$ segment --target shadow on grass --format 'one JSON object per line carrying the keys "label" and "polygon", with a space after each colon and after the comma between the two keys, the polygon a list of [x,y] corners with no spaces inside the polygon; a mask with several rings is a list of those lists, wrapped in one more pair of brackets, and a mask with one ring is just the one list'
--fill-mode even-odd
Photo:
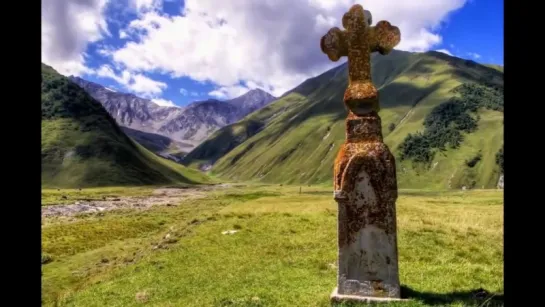
{"label": "shadow on grass", "polygon": [[259,192],[247,193],[243,193],[239,194],[235,193],[229,193],[224,195],[223,198],[226,199],[231,199],[242,202],[247,201],[258,199],[264,197],[280,196],[282,194],[275,192],[265,192],[257,191]]}
{"label": "shadow on grass", "polygon": [[[477,289],[469,291],[458,291],[446,293],[420,292],[405,286],[401,286],[401,297],[410,300],[406,302],[392,302],[385,305],[390,306],[449,306],[455,304],[461,304],[462,306],[489,307],[504,306],[504,295],[499,293],[491,293],[484,289]],[[360,303],[345,302],[341,303],[332,303],[331,306],[339,307],[374,306],[384,306],[384,303]]]}
{"label": "shadow on grass", "polygon": [[302,190],[302,194],[319,195],[331,195],[333,200],[333,189],[330,191],[308,191]]}
{"label": "shadow on grass", "polygon": [[446,304],[461,303],[465,306],[504,306],[504,295],[500,293],[491,293],[483,288],[467,291],[458,291],[446,293],[420,292],[403,285],[401,288],[401,294],[403,298],[418,300],[423,302],[424,304],[434,306],[443,306]]}

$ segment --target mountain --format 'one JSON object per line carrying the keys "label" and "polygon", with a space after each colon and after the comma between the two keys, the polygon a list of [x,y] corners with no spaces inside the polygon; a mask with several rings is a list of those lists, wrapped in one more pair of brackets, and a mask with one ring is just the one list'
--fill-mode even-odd
{"label": "mountain", "polygon": [[[432,188],[439,189],[469,187],[495,188],[501,172],[495,158],[503,144],[503,74],[501,70],[437,52],[413,53],[395,50],[387,56],[372,55],[372,78],[379,90],[384,141],[396,157],[398,183],[401,188]],[[253,113],[236,123],[223,127],[183,158],[183,164],[210,170],[211,174],[231,180],[249,180],[273,183],[310,184],[331,184],[334,160],[340,146],[344,141],[344,120],[347,114],[342,101],[347,82],[347,63],[307,80],[272,103]]]}
{"label": "mountain", "polygon": [[216,100],[210,98],[210,100],[193,103],[186,107],[182,113],[165,122],[158,128],[157,133],[167,135],[176,140],[182,140],[193,145],[197,145],[208,137],[211,133],[224,126],[234,122],[241,118],[239,114],[239,109],[231,104]]}
{"label": "mountain", "polygon": [[[78,84],[94,98],[102,103],[105,108],[115,119],[119,125],[131,129],[125,131],[129,136],[137,140],[142,137],[141,132],[162,136],[171,139],[170,151],[179,154],[188,152],[203,141],[212,133],[224,126],[235,122],[273,101],[275,97],[259,89],[252,90],[241,96],[231,100],[223,101],[212,99],[204,101],[193,102],[184,108],[159,106],[151,100],[138,97],[132,94],[116,92],[98,84],[71,75],[70,80]],[[169,155],[167,151],[155,151],[152,146],[147,148],[161,155]],[[162,142],[163,140],[158,139],[153,142]],[[148,139],[153,136],[148,135]]]}
{"label": "mountain", "polygon": [[226,102],[236,107],[239,111],[240,109],[238,116],[241,118],[263,107],[277,98],[268,93],[260,89],[254,89],[242,95]]}
{"label": "mountain", "polygon": [[175,107],[168,107],[160,106],[148,99],[141,98],[129,93],[122,93],[111,90],[101,85],[77,77],[69,76],[70,80],[77,84],[90,94],[92,97],[102,103],[105,108],[116,120],[120,125],[134,129],[144,131],[153,130],[155,126],[166,120],[183,112],[183,109]]}
{"label": "mountain", "polygon": [[193,146],[191,144],[175,141],[165,136],[153,133],[145,132],[125,127],[121,127],[122,131],[125,133],[142,146],[158,155],[176,162],[181,162],[181,158],[186,154],[185,152],[180,150],[180,148],[190,148]]}
{"label": "mountain", "polygon": [[139,185],[183,183],[203,183],[209,181],[205,175],[155,155],[133,141],[125,134],[103,106],[79,86],[46,65],[42,63],[42,144],[41,148],[42,162],[42,185],[48,187],[76,187],[122,185]]}

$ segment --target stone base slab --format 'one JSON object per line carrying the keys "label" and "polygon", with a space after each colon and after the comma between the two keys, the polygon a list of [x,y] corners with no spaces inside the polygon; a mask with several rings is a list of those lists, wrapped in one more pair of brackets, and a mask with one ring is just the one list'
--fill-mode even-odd
{"label": "stone base slab", "polygon": [[331,301],[340,303],[343,302],[351,302],[374,303],[378,303],[382,302],[386,303],[391,302],[405,302],[410,300],[408,299],[397,298],[383,297],[372,297],[366,296],[350,295],[338,294],[338,288],[335,288],[332,293],[330,297]]}

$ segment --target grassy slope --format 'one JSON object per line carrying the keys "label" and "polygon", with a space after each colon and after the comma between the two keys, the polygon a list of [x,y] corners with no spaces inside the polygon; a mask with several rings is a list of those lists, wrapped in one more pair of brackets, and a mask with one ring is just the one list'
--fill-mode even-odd
{"label": "grassy slope", "polygon": [[103,107],[83,90],[49,67],[42,64],[42,186],[47,187],[71,187],[137,185],[177,183],[202,183],[208,180],[203,174],[157,156],[147,150],[126,136]]}
{"label": "grassy slope", "polygon": [[[133,306],[143,302],[153,306],[330,306],[328,297],[335,285],[336,275],[336,206],[331,197],[329,188],[305,187],[300,195],[298,186],[249,186],[215,192],[204,199],[185,201],[183,206],[157,207],[145,212],[109,212],[102,215],[97,214],[66,223],[44,223],[42,230],[43,251],[51,263],[43,264],[42,291],[45,306],[97,306]],[[444,192],[401,190],[397,206],[398,214],[400,279],[413,301],[399,306],[491,306],[473,301],[471,291],[481,288],[495,294],[503,292],[502,202],[503,194],[499,191]],[[222,230],[239,229],[235,235],[221,235]],[[160,243],[164,248],[154,249]]]}
{"label": "grassy slope", "polygon": [[493,68],[499,71],[504,72],[504,66],[492,64],[486,64],[486,66]]}
{"label": "grassy slope", "polygon": [[[345,64],[304,83],[263,110],[259,110],[236,124],[223,128],[191,153],[186,160],[187,164],[217,161],[212,170],[212,174],[234,180],[256,180],[279,183],[328,183],[332,177],[332,165],[340,144],[344,141],[344,120],[346,112],[342,103],[342,97],[347,84],[347,69]],[[434,107],[448,100],[452,95],[449,91],[464,82],[480,82],[485,79],[503,84],[503,75],[495,69],[435,52],[421,53],[411,53],[396,51],[389,56],[373,56],[373,79],[380,91],[381,99],[383,132],[386,143],[396,155],[399,146],[408,134],[423,130],[423,119]],[[503,114],[482,110],[478,131],[467,136],[460,149],[448,151],[443,155],[437,155],[433,163],[437,165],[429,170],[421,170],[409,161],[397,162],[400,187],[413,188],[431,187],[436,188],[461,187],[476,177],[478,187],[494,187],[498,176],[494,155],[501,146],[503,137]],[[261,124],[265,127],[250,137],[234,133],[234,128],[238,126],[247,127],[250,120]],[[472,158],[480,148],[483,153],[483,159],[468,175],[464,161]],[[397,126],[391,134],[388,127],[392,122]],[[227,143],[238,145],[232,149],[225,147]],[[229,140],[234,137],[239,139],[235,142]]]}

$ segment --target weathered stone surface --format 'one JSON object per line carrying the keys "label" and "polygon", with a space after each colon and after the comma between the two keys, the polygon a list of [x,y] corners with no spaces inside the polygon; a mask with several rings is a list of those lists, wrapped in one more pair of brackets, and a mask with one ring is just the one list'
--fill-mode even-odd
{"label": "weathered stone surface", "polygon": [[375,111],[365,116],[360,117],[350,114],[346,121],[346,141],[341,147],[336,160],[334,173],[335,199],[338,203],[338,245],[339,249],[338,294],[380,297],[400,298],[398,267],[395,202],[397,198],[397,189],[395,160],[388,148],[382,141],[381,124],[380,118]]}
{"label": "weathered stone surface", "polygon": [[371,111],[372,110],[379,111],[378,92],[371,80],[370,53],[374,52],[378,52],[384,55],[389,53],[400,41],[400,30],[386,21],[379,21],[375,27],[370,26],[371,16],[361,5],[354,5],[342,18],[343,27],[347,30],[341,30],[335,27],[328,31],[326,35],[321,38],[320,46],[323,52],[328,55],[329,59],[333,61],[337,61],[344,56],[348,56],[349,76],[349,85],[345,92],[344,99],[345,104],[349,110],[356,114],[361,115]]}
{"label": "weathered stone surface", "polygon": [[395,203],[397,199],[397,186],[395,160],[389,149],[383,142],[381,127],[381,120],[378,114],[379,108],[378,92],[371,80],[370,53],[379,51],[382,55],[389,53],[400,40],[400,30],[386,21],[381,21],[374,27],[370,27],[372,16],[359,5],[354,5],[343,17],[344,32],[337,28],[331,29],[321,40],[322,51],[334,62],[343,56],[347,56],[349,65],[349,85],[345,92],[344,102],[349,111],[346,121],[346,141],[341,146],[334,165],[334,198],[338,204],[338,286],[332,295],[332,300],[382,301],[400,298],[400,287],[398,271],[398,262]]}
{"label": "weathered stone surface", "polygon": [[385,303],[403,301],[410,301],[407,299],[387,297],[379,297],[361,296],[357,295],[341,294],[338,292],[338,288],[335,288],[330,297],[332,301],[337,303],[348,302],[374,303]]}

